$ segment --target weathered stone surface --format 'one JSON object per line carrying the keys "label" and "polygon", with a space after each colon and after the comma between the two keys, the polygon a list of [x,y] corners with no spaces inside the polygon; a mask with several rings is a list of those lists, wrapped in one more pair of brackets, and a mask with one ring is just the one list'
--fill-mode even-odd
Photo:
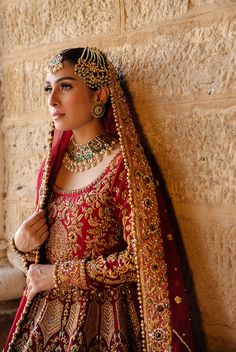
{"label": "weathered stone surface", "polygon": [[[10,201],[5,201],[5,224],[6,230],[5,228],[4,239],[9,240],[16,231],[21,224],[26,219],[33,213],[35,208],[34,205],[34,199],[31,201],[33,202],[26,202],[20,201],[16,202]],[[33,199],[35,195],[32,195]]]}
{"label": "weathered stone surface", "polygon": [[[233,351],[233,346],[236,347],[236,320],[235,301],[236,283],[235,279],[236,251],[236,223],[235,216],[210,216],[207,214],[193,218],[185,216],[182,210],[182,214],[177,214],[183,237],[194,279],[199,304],[201,309],[204,326],[206,331],[210,338],[211,351],[220,351],[221,346],[229,346],[225,349],[221,349],[221,351]],[[223,280],[224,276],[228,279]],[[218,344],[221,339],[221,345]]]}
{"label": "weathered stone surface", "polygon": [[214,96],[218,94],[234,94],[236,86],[236,62],[234,55],[236,48],[236,40],[234,23],[235,19],[229,20],[225,19],[220,21],[211,23],[205,23],[188,28],[187,24],[180,25],[178,29],[173,27],[172,33],[150,36],[143,41],[132,44],[124,44],[119,54],[122,58],[122,64],[127,82],[135,102],[143,105],[150,104],[157,101],[164,101],[169,104],[170,100],[180,101],[178,99],[197,99],[198,96]]}
{"label": "weathered stone surface", "polygon": [[24,272],[23,262],[19,255],[17,253],[13,252],[12,248],[9,247],[7,253],[7,258],[9,262],[13,267],[17,268],[21,271]]}
{"label": "weathered stone surface", "polygon": [[140,120],[152,151],[154,154],[167,184],[169,193],[174,203],[185,202],[193,204],[226,205],[236,205],[236,173],[234,165],[236,165],[236,123],[235,106],[225,108],[207,108],[206,106],[192,107],[188,106],[185,108],[168,109],[168,107],[160,107],[140,111]]}
{"label": "weathered stone surface", "polygon": [[31,200],[35,195],[36,179],[37,173],[40,167],[42,160],[45,156],[45,152],[47,143],[48,123],[41,122],[33,125],[24,124],[18,127],[14,122],[5,129],[5,138],[8,145],[8,150],[6,154],[6,179],[5,186],[7,198],[12,199]]}
{"label": "weathered stone surface", "polygon": [[189,8],[196,7],[205,6],[209,4],[224,5],[229,5],[234,3],[234,0],[190,0],[188,4]]}
{"label": "weathered stone surface", "polygon": [[[41,113],[42,120],[47,116],[47,106],[46,97],[43,90],[45,78],[46,57],[44,57],[39,60],[30,60],[8,66],[3,70],[3,89],[4,93],[3,100],[3,106],[4,116],[13,117],[17,119],[24,119],[25,114],[29,114],[31,120],[33,115]],[[42,109],[45,109],[45,113],[42,115]]]}
{"label": "weathered stone surface", "polygon": [[[225,336],[225,338],[223,338],[216,336],[209,336],[208,339],[208,350],[214,352],[223,352],[221,351],[228,352],[235,352],[235,341],[230,341],[230,339]],[[215,329],[216,334],[219,333],[220,328],[216,326]],[[206,327],[206,331],[208,334],[208,330]],[[223,332],[224,330],[225,329],[220,330]]]}
{"label": "weathered stone surface", "polygon": [[10,3],[5,5],[2,10],[3,53],[13,53],[34,47],[67,40],[72,38],[77,39],[79,43],[84,35],[89,34],[95,36],[107,33],[116,33],[119,29],[119,2],[112,0],[94,0],[90,1],[84,0],[79,1],[75,0],[68,0],[64,1],[56,0],[37,0],[33,2],[29,0],[22,0],[15,3]]}
{"label": "weathered stone surface", "polygon": [[156,24],[165,20],[177,17],[185,13],[188,9],[189,0],[162,0],[158,1],[154,0],[148,1],[137,0],[133,1],[125,0],[125,26],[127,30],[134,29],[143,28],[143,26],[152,25]]}
{"label": "weathered stone surface", "polygon": [[0,260],[6,257],[6,254],[8,246],[8,242],[2,239],[0,239]]}
{"label": "weathered stone surface", "polygon": [[151,0],[147,1],[137,0],[133,1],[125,0],[124,2],[125,24],[125,28],[127,31],[131,30],[135,30],[142,29],[146,27],[153,26],[160,24],[165,21],[172,20],[177,20],[185,17],[183,15],[189,15],[189,10],[199,9],[201,7],[206,7],[210,5],[223,5],[225,6],[233,4],[235,2],[232,0],[159,0],[161,1]]}
{"label": "weathered stone surface", "polygon": [[0,274],[0,288],[1,286],[0,295],[0,301],[16,299],[22,296],[23,291],[25,284],[25,278],[24,273],[20,270],[4,263],[4,267],[1,267]]}

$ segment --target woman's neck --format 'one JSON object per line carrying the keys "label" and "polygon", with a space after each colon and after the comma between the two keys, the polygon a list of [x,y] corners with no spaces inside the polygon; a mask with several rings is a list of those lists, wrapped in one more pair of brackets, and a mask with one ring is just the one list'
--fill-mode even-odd
{"label": "woman's neck", "polygon": [[84,144],[88,142],[91,139],[99,134],[104,133],[105,131],[105,129],[102,123],[98,120],[92,120],[91,123],[89,123],[77,129],[72,131],[73,133],[73,137],[76,143],[80,144]]}

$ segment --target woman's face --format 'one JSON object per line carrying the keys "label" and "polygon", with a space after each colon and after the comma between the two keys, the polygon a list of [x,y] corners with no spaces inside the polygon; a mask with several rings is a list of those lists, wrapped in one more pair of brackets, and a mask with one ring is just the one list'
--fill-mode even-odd
{"label": "woman's face", "polygon": [[89,89],[83,79],[74,73],[74,66],[67,61],[63,61],[63,68],[53,73],[48,73],[46,78],[45,91],[48,95],[48,101],[49,109],[56,127],[59,131],[75,130],[88,121],[91,117],[91,107],[95,99],[96,93]]}

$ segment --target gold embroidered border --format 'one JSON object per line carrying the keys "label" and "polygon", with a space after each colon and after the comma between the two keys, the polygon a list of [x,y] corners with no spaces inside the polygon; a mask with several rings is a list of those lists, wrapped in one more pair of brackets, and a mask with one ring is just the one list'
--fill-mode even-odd
{"label": "gold embroidered border", "polygon": [[[155,186],[150,167],[149,166],[129,112],[128,106],[122,90],[120,86],[119,80],[112,64],[109,64],[110,79],[109,84],[113,111],[122,151],[128,176],[129,192],[129,201],[132,211],[132,235],[135,241],[135,257],[137,272],[140,308],[140,313],[143,320],[142,324],[143,350],[148,352],[160,350],[165,351],[170,350],[172,342],[172,332],[170,318],[170,307],[168,286],[166,265],[164,259],[164,252],[161,234],[158,207],[155,191]],[[163,309],[157,311],[157,306],[162,306]]]}

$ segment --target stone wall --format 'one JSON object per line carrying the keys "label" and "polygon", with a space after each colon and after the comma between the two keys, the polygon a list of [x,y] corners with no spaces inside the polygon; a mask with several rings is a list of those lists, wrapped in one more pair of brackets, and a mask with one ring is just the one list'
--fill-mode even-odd
{"label": "stone wall", "polygon": [[0,143],[1,158],[4,149],[5,179],[0,173],[0,218],[5,217],[3,238],[8,239],[23,219],[33,211],[36,175],[45,147],[48,116],[43,90],[44,70],[46,61],[61,48],[77,46],[81,44],[96,46],[107,52],[114,63],[122,66],[128,87],[132,95],[141,126],[163,174],[182,234],[195,285],[196,293],[200,308],[209,351],[220,352],[232,352],[236,350],[236,306],[235,301],[236,283],[235,276],[236,254],[236,152],[236,119],[235,115],[236,97],[235,91],[236,85],[236,1],[227,0],[81,0],[1,0],[3,79],[2,93],[4,98],[2,128],[4,135]]}

